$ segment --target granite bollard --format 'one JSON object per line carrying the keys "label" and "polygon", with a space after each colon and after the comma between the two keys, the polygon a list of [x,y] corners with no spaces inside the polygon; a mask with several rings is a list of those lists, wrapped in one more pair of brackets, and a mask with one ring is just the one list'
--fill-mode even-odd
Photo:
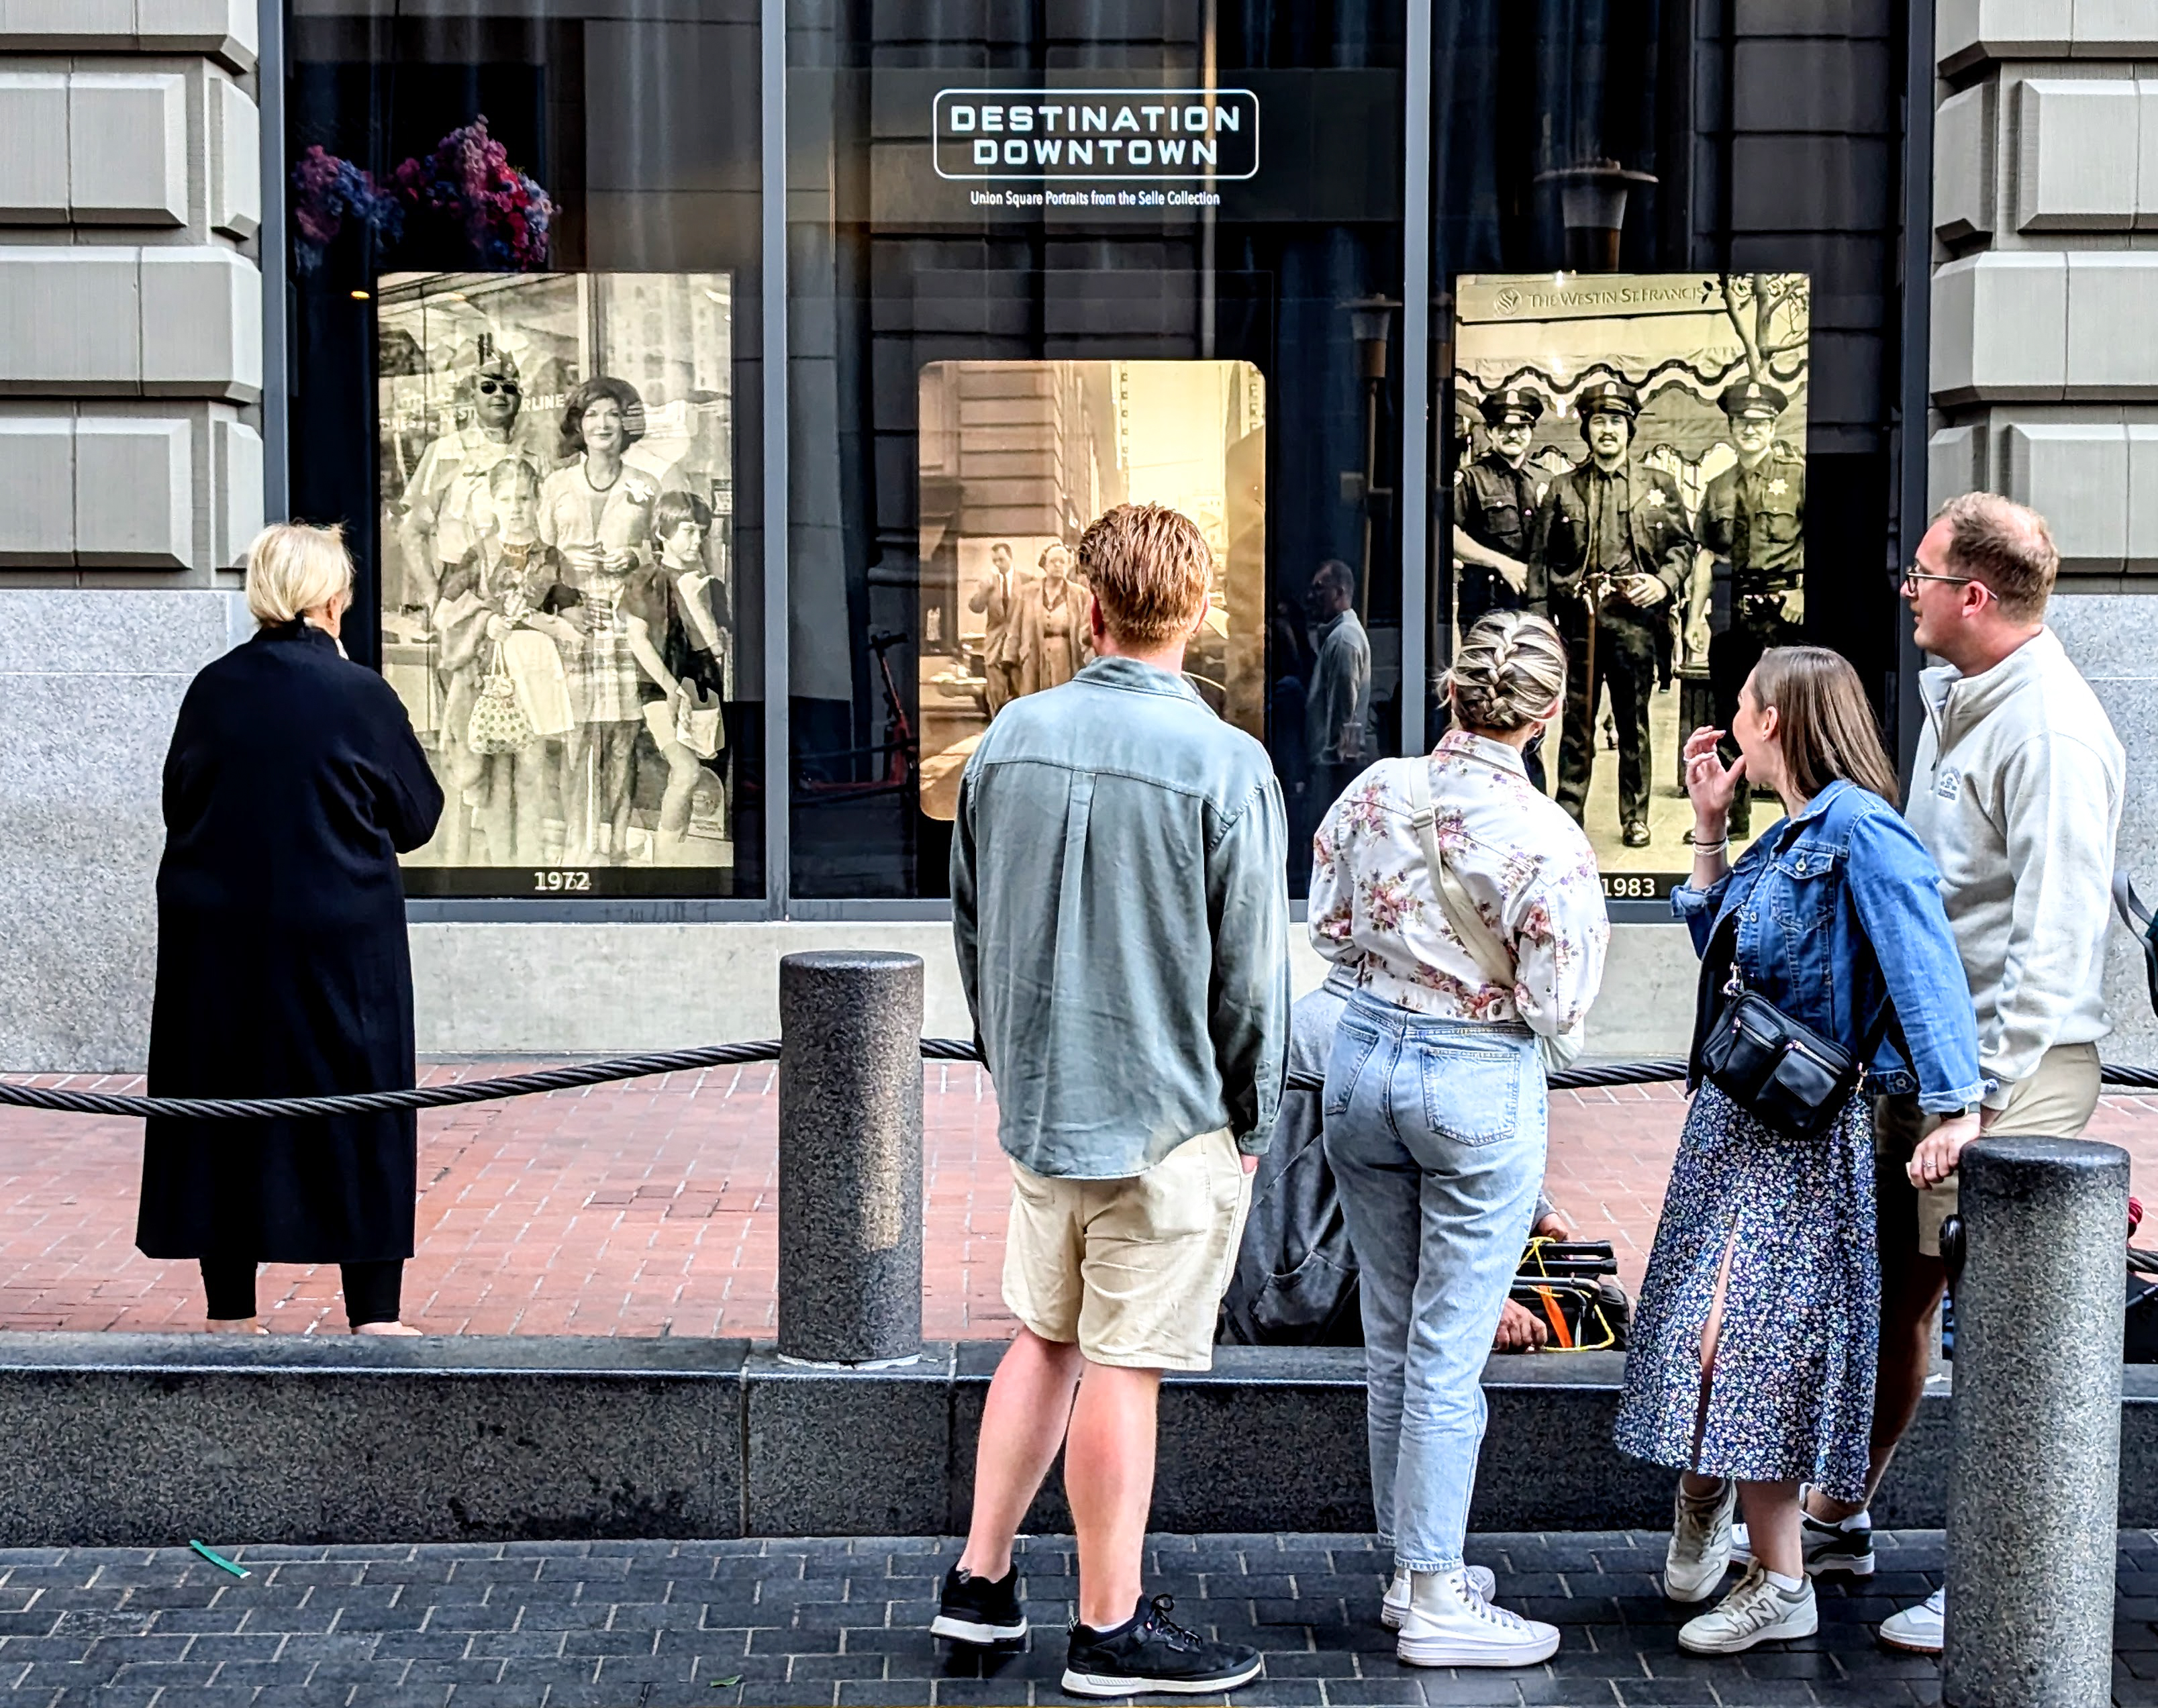
{"label": "granite bollard", "polygon": [[1948,1568],[1943,1701],[1954,1708],[2083,1708],[2110,1700],[2120,1449],[2124,1268],[2130,1160],[2118,1147],[2080,1140],[2016,1138],[1979,1140],[1960,1158],[1961,1269],[1952,1248],[1956,1326],[1947,1521]]}
{"label": "granite bollard", "polygon": [[780,962],[781,1054],[779,1069],[777,1349],[781,1357],[822,1364],[870,1365],[913,1359],[922,1353],[923,1223],[923,1079],[919,1044],[923,1013],[923,962],[913,954],[835,951],[787,954]]}

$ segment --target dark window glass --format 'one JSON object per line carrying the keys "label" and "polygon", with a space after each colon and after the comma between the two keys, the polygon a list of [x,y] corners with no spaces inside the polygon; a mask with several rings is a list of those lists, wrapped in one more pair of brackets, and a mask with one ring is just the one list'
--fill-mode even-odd
{"label": "dark window glass", "polygon": [[[1893,706],[1895,615],[1880,570],[1893,543],[1891,473],[1896,447],[1900,39],[1893,8],[1863,4],[1837,13],[1832,34],[1802,7],[1689,4],[1681,0],[1473,0],[1435,9],[1433,279],[1442,300],[1433,365],[1433,657],[1442,668],[1460,632],[1484,609],[1525,604],[1549,614],[1572,641],[1576,694],[1540,754],[1547,787],[1582,814],[1614,900],[1659,900],[1691,866],[1678,746],[1693,727],[1728,724],[1739,686],[1763,646],[1810,642],[1851,657],[1884,715]],[[1597,458],[1591,417],[1600,396],[1629,442]],[[1735,841],[1779,815],[1767,800],[1733,816]],[[1637,520],[1598,539],[1596,516],[1617,514],[1613,494]],[[1434,731],[1446,715],[1436,679],[1427,708]],[[1640,526],[1651,506],[1682,526]],[[1662,576],[1660,593],[1629,579],[1638,571]]]}
{"label": "dark window glass", "polygon": [[1085,591],[1068,551],[1100,508],[1126,499],[1169,502],[1194,515],[1216,548],[1215,598],[1186,672],[1221,715],[1267,740],[1290,802],[1293,893],[1303,893],[1311,828],[1349,776],[1400,741],[1399,405],[1402,13],[1399,3],[1062,5],[964,10],[798,0],[789,34],[792,890],[806,897],[938,897],[946,893],[951,798],[966,753],[1009,696],[1050,688],[1086,663]]}
{"label": "dark window glass", "polygon": [[450,801],[441,833],[406,864],[414,896],[732,896],[762,895],[758,34],[755,1],[562,0],[497,17],[460,0],[405,0],[395,8],[315,0],[290,18],[289,162],[294,322],[292,496],[296,517],[344,523],[362,579],[345,632],[354,655],[379,664],[410,710]]}

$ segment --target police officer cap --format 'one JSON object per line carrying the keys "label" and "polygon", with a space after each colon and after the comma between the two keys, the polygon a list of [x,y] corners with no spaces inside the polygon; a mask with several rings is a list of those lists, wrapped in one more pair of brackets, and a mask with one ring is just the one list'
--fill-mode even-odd
{"label": "police officer cap", "polygon": [[1484,398],[1479,407],[1484,422],[1494,428],[1510,424],[1534,426],[1546,408],[1541,396],[1532,390],[1509,387]]}
{"label": "police officer cap", "polygon": [[1789,400],[1786,393],[1774,386],[1749,379],[1733,383],[1722,392],[1718,400],[1725,415],[1733,420],[1744,416],[1773,419],[1781,415],[1789,406]]}
{"label": "police officer cap", "polygon": [[1619,380],[1605,379],[1595,382],[1584,389],[1578,397],[1578,412],[1582,421],[1597,413],[1613,413],[1624,415],[1629,421],[1638,417],[1640,409],[1639,395],[1632,387]]}

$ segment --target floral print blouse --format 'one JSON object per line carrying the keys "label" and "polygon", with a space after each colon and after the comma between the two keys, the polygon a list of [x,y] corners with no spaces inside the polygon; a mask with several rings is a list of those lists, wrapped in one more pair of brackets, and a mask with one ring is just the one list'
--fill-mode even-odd
{"label": "floral print blouse", "polygon": [[[1355,972],[1358,986],[1386,1003],[1437,1017],[1488,1023],[1520,1021],[1539,1035],[1576,1043],[1599,985],[1610,931],[1594,855],[1584,833],[1565,812],[1529,783],[1520,755],[1507,745],[1458,730],[1448,733],[1428,758],[1386,760],[1366,771],[1331,808],[1315,835],[1308,916],[1311,941],[1320,955]],[[1407,766],[1427,764],[1437,839],[1450,868],[1518,963],[1512,989],[1487,982],[1475,958],[1453,934],[1434,889],[1412,822]]]}

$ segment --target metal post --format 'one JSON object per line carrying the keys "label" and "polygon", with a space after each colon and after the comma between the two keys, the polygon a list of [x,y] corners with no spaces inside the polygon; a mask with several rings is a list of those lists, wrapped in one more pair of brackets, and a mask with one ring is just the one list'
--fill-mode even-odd
{"label": "metal post", "polygon": [[2119,1487],[2124,1269],[2130,1161],[2119,1148],[2087,1141],[2018,1138],[1980,1140],[1960,1158],[1960,1236],[1944,1241],[1954,1279],[1956,1327],[1947,1530],[1947,1602],[1943,1701],[1957,1708],[2083,1708],[2110,1700]]}
{"label": "metal post", "polygon": [[781,1356],[810,1362],[863,1365],[907,1361],[921,1353],[923,1241],[922,960],[911,954],[840,951],[787,954],[779,966],[782,1040],[779,1075],[777,1339]]}

